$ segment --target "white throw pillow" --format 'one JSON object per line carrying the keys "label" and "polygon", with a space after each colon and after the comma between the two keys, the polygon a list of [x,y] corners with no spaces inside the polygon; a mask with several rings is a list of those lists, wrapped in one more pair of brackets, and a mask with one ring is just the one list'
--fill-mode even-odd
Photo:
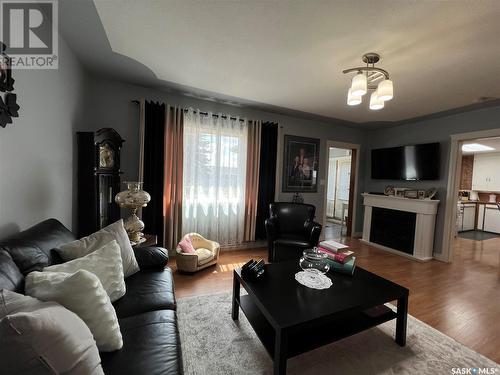
{"label": "white throw pillow", "polygon": [[89,329],[83,321],[74,313],[54,302],[43,302],[31,297],[6,290],[0,290],[0,373],[5,374],[54,374],[93,375],[103,375],[99,353],[94,339]]}
{"label": "white throw pillow", "polygon": [[58,248],[57,251],[63,260],[66,261],[72,260],[86,255],[96,250],[112,240],[115,239],[120,247],[123,266],[124,277],[128,277],[140,270],[127,234],[123,226],[123,221],[122,219],[86,237],[63,245]]}
{"label": "white throw pillow", "polygon": [[45,272],[57,272],[74,273],[81,269],[94,273],[98,277],[102,284],[112,303],[125,295],[126,290],[120,248],[117,242],[113,239],[112,241],[91,253],[83,257],[72,260],[65,263],[46,267],[42,270]]}
{"label": "white throw pillow", "polygon": [[32,272],[27,275],[25,285],[26,294],[44,301],[55,301],[77,314],[87,325],[92,333],[100,351],[108,352],[120,349],[123,345],[122,337],[116,314],[110,300],[97,276],[85,270],[80,270],[73,274],[58,272]]}

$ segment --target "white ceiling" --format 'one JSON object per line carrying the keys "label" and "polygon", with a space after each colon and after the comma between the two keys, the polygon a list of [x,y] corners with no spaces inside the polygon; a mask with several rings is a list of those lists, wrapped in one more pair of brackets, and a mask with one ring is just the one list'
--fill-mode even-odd
{"label": "white ceiling", "polygon": [[[500,0],[469,1],[376,0],[356,1],[308,1],[142,0],[93,0],[113,51],[139,61],[153,71],[158,79],[242,99],[355,122],[398,121],[473,104],[481,97],[500,98]],[[353,107],[346,106],[346,94],[352,76],[342,75],[342,69],[362,65],[361,54],[372,51],[382,54],[382,59],[378,66],[388,70],[394,83],[395,98],[379,111],[367,110],[367,97],[361,105]]]}
{"label": "white ceiling", "polygon": [[491,153],[496,153],[500,152],[500,138],[498,137],[494,137],[490,138],[478,139],[475,140],[464,142],[464,144],[478,144],[491,147],[495,150],[493,150],[476,152],[463,152],[464,154],[468,154]]}

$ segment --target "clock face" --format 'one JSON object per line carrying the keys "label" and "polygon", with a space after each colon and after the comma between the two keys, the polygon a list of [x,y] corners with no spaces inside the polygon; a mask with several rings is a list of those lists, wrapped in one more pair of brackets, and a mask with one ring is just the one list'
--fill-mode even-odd
{"label": "clock face", "polygon": [[114,151],[109,147],[110,146],[106,143],[100,146],[99,147],[99,167],[104,168],[113,168],[115,163],[114,156]]}

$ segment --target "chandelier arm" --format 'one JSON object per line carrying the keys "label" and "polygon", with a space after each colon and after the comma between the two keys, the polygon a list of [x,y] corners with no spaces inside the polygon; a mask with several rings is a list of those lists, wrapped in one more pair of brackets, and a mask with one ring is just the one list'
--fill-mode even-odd
{"label": "chandelier arm", "polygon": [[359,72],[363,71],[366,72],[375,71],[384,74],[385,78],[385,79],[389,79],[389,73],[385,70],[380,68],[372,67],[359,67],[355,68],[352,68],[344,70],[341,72],[345,74],[353,72]]}

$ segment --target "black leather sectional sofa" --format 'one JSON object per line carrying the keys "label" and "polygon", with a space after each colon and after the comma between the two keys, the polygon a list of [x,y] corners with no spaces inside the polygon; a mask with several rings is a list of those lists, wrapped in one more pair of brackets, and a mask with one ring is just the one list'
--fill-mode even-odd
{"label": "black leather sectional sofa", "polygon": [[[156,247],[142,247],[134,250],[141,271],[126,279],[126,295],[114,303],[124,342],[123,349],[109,353],[101,353],[102,364],[105,374],[182,374],[182,361],[176,314],[176,304],[172,272],[168,267],[164,267],[168,260],[167,250]],[[60,263],[61,259],[53,249],[65,243],[75,240],[76,236],[55,219],[49,219],[4,240],[0,240],[0,289],[7,289],[20,293],[24,293],[24,278],[28,273],[52,264]]]}

